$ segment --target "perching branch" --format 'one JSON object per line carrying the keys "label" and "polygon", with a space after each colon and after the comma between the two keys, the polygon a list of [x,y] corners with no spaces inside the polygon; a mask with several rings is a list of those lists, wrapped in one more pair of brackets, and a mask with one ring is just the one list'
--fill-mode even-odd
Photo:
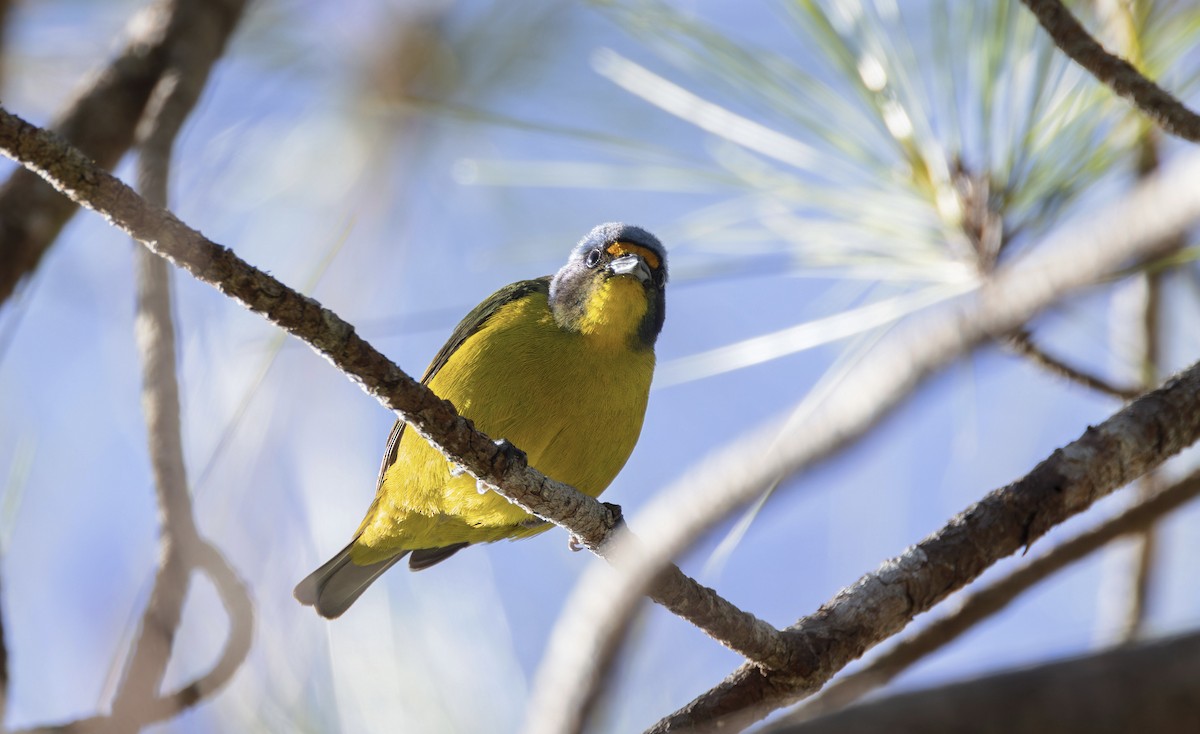
{"label": "perching branch", "polygon": [[[209,47],[214,37],[228,38],[248,0],[157,0],[130,20],[124,49],[108,65],[85,82],[79,94],[51,126],[56,133],[79,148],[101,168],[112,169],[129,149],[146,105],[173,53],[193,43]],[[62,196],[29,170],[19,169],[0,188],[0,305],[7,300],[20,280],[34,270],[76,208],[76,204]]]}
{"label": "perching branch", "polygon": [[1200,116],[1190,110],[1170,94],[1145,77],[1129,62],[1106,51],[1100,43],[1091,37],[1060,0],[1022,0],[1062,51],[1116,93],[1134,104],[1166,132],[1193,142],[1200,142]]}
{"label": "perching branch", "polygon": [[[617,525],[611,511],[594,499],[529,467],[523,454],[505,442],[494,442],[456,414],[454,407],[411,378],[355,333],[353,327],[317,302],[298,293],[186,226],[168,211],[150,207],[128,187],[53,136],[0,108],[0,149],[37,172],[78,203],[98,212],[152,250],[314,347],[322,355],[467,471],[528,511],[563,526],[595,552],[606,557]],[[674,569],[665,568],[651,594],[654,599],[745,657],[775,665],[786,657],[787,646],[777,630]]]}
{"label": "perching branch", "polygon": [[886,684],[917,662],[949,644],[982,621],[1001,611],[1024,592],[1038,583],[1120,537],[1141,531],[1200,495],[1200,471],[1194,473],[1095,527],[1057,545],[999,579],[957,601],[954,610],[902,641],[858,671],[837,679],[783,721],[797,723],[841,709]]}
{"label": "perching branch", "polygon": [[[532,692],[530,732],[578,732],[604,672],[649,580],[717,522],[757,498],[769,484],[807,469],[843,448],[895,408],[923,379],[981,342],[1010,333],[1043,308],[1135,261],[1155,255],[1200,217],[1200,156],[1192,155],[1186,162],[1143,182],[1123,200],[1086,219],[1060,229],[1025,257],[1002,265],[978,293],[898,327],[864,360],[850,370],[824,400],[798,421],[781,420],[734,443],[698,465],[676,484],[657,494],[633,522],[646,536],[641,548],[623,557],[634,571],[614,576],[589,571],[577,586],[558,623]],[[884,615],[876,628],[857,628],[853,637],[863,643],[859,652],[902,626],[903,618]],[[803,645],[795,643],[802,657],[807,653]]]}

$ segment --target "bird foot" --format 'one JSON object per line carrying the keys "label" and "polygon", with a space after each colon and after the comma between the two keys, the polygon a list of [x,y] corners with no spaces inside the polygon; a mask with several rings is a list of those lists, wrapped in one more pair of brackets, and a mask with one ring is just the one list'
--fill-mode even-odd
{"label": "bird foot", "polygon": [[611,516],[611,525],[614,529],[625,525],[625,523],[621,506],[615,503],[603,502],[603,506],[608,510]]}
{"label": "bird foot", "polygon": [[501,438],[493,442],[498,449],[492,461],[494,467],[502,474],[512,469],[519,471],[528,466],[527,454],[506,439]]}

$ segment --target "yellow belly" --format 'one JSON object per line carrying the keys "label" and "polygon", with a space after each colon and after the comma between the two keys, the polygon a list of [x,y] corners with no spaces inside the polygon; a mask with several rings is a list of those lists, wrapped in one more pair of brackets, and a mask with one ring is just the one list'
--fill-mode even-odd
{"label": "yellow belly", "polygon": [[[495,439],[504,438],[526,452],[532,467],[593,497],[598,496],[621,470],[639,437],[654,366],[652,350],[631,348],[629,339],[600,338],[563,331],[554,323],[544,294],[537,293],[505,305],[475,334],[465,341],[428,383],[433,392],[449,400],[482,431]],[[400,551],[528,536],[546,528],[531,526],[532,517],[494,492],[478,492],[473,477],[452,472],[449,462],[411,430],[404,431],[395,461],[387,471],[375,502],[365,519],[351,558],[360,565],[385,559]]]}

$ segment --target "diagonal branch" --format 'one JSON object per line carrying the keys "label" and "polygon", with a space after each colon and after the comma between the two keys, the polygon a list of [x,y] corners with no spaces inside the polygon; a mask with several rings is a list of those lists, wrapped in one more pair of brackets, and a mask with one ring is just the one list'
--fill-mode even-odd
{"label": "diagonal branch", "polygon": [[1080,23],[1064,6],[1060,0],[1022,0],[1063,52],[1120,96],[1130,101],[1168,133],[1193,142],[1200,142],[1200,116],[1190,110],[1170,94],[1145,77],[1129,62],[1106,51],[1100,43],[1090,36]]}
{"label": "diagonal branch", "polygon": [[1090,507],[1095,501],[1120,488],[1200,438],[1200,362],[1158,389],[1146,394],[1040,463],[1031,473],[1007,487],[997,489],[952,519],[945,527],[844,590],[814,613],[787,629],[808,655],[790,670],[770,671],[744,664],[719,685],[651,728],[649,732],[678,732],[694,726],[718,725],[735,731],[779,708],[814,693],[836,672],[877,643],[902,629],[908,622],[975,578],[999,559],[1027,547],[1054,526]]}
{"label": "diagonal branch", "polygon": [[[353,327],[317,302],[298,293],[186,226],[169,212],[150,207],[127,186],[54,137],[0,108],[0,147],[17,160],[34,169],[75,201],[105,215],[111,222],[159,254],[307,343],[467,471],[528,511],[563,526],[595,552],[606,557],[616,525],[613,513],[598,501],[529,467],[523,454],[505,442],[494,442],[456,414],[454,407],[411,378],[355,333]],[[665,568],[651,596],[717,640],[750,659],[777,664],[786,656],[786,645],[779,631],[682,574],[678,569]]]}
{"label": "diagonal branch", "polygon": [[[582,578],[564,608],[534,685],[530,709],[538,718],[526,720],[531,732],[578,731],[644,589],[660,568],[685,551],[696,538],[732,512],[757,498],[768,484],[811,467],[842,449],[898,406],[925,378],[982,342],[1013,332],[1039,311],[1077,290],[1099,282],[1134,260],[1140,260],[1171,246],[1174,237],[1200,218],[1200,155],[1191,155],[1183,163],[1144,181],[1121,201],[1088,218],[1062,227],[1028,255],[1000,267],[977,294],[896,328],[871,355],[847,373],[833,391],[802,420],[777,422],[740,439],[698,465],[673,486],[657,494],[634,521],[648,539],[637,551],[614,550],[630,573],[608,576],[592,569]],[[876,633],[860,628],[855,636],[865,640]]]}
{"label": "diagonal branch", "polygon": [[[135,129],[173,51],[194,41],[200,31],[214,31],[227,38],[248,0],[157,0],[137,14],[128,24],[126,46],[109,64],[84,82],[82,90],[52,125],[55,132],[78,147],[101,167],[109,170],[125,155],[135,138]],[[28,170],[18,169],[0,188],[0,305],[7,300],[21,279],[35,269],[77,207]]]}
{"label": "diagonal branch", "polygon": [[1015,352],[1025,357],[1035,364],[1060,377],[1095,391],[1123,401],[1132,400],[1142,393],[1144,389],[1116,385],[1100,377],[1073,366],[1047,353],[1035,343],[1029,331],[1025,329],[1019,329],[1005,340],[1005,344]]}
{"label": "diagonal branch", "polygon": [[874,690],[886,684],[915,663],[949,644],[979,623],[1005,608],[1021,594],[1038,583],[1120,537],[1141,531],[1200,495],[1200,472],[1195,472],[1184,479],[1127,509],[1118,515],[1058,545],[983,588],[972,592],[956,604],[954,610],[893,647],[860,670],[835,680],[798,710],[780,721],[793,723],[806,720],[844,708]]}

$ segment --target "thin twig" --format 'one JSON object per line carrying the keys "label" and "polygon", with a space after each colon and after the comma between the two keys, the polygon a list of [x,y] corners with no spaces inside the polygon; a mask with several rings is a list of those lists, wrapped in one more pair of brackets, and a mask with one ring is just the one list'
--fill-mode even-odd
{"label": "thin twig", "polygon": [[[166,211],[149,207],[135,192],[57,138],[0,108],[0,147],[13,158],[34,169],[75,201],[106,216],[112,223],[151,249],[304,341],[474,476],[533,514],[561,525],[594,552],[605,557],[618,530],[613,513],[598,501],[529,467],[524,455],[505,442],[494,442],[459,416],[451,405],[411,378],[357,334],[352,326],[329,310],[236,257],[231,251],[210,241]],[[651,593],[655,599],[720,642],[748,658],[778,665],[787,655],[788,646],[779,631],[676,570],[666,568]]]}
{"label": "thin twig", "polygon": [[1060,359],[1047,353],[1036,344],[1028,330],[1020,328],[1004,341],[1010,348],[1039,366],[1056,375],[1090,389],[1123,401],[1132,400],[1142,393],[1145,389],[1118,386],[1088,372],[1068,364]]}
{"label": "thin twig", "polygon": [[[1143,630],[1154,573],[1155,562],[1157,555],[1157,530],[1152,524],[1147,526],[1138,534],[1133,550],[1133,580],[1128,597],[1122,628],[1121,639],[1127,642],[1137,639]],[[1143,384],[1155,383],[1159,377],[1161,330],[1159,324],[1159,317],[1162,295],[1163,272],[1145,273],[1145,289],[1136,328],[1141,332],[1141,352],[1137,358]],[[1139,482],[1138,492],[1141,497],[1153,496],[1160,488],[1161,482],[1156,473],[1150,473]]]}
{"label": "thin twig", "polygon": [[1022,0],[1063,52],[1120,96],[1130,101],[1166,132],[1193,142],[1200,142],[1200,116],[1190,110],[1170,94],[1144,76],[1129,62],[1106,51],[1100,43],[1090,36],[1080,23],[1059,0]]}
{"label": "thin twig", "polygon": [[[564,608],[531,693],[529,732],[578,732],[644,589],[661,567],[685,551],[697,537],[756,498],[772,482],[806,469],[847,446],[900,404],[926,377],[983,341],[1013,332],[1045,307],[1123,267],[1129,260],[1147,258],[1169,246],[1174,236],[1200,218],[1200,155],[1191,155],[1175,166],[1143,182],[1122,200],[1086,220],[1067,224],[1022,258],[1003,264],[975,295],[896,327],[869,358],[851,370],[823,402],[789,427],[781,420],[724,448],[653,499],[631,523],[645,534],[646,542],[620,566],[633,570],[617,575],[586,572]],[[875,621],[878,627],[858,627],[850,637],[859,653],[908,621],[886,613]],[[836,659],[835,669],[852,658]]]}
{"label": "thin twig", "polygon": [[892,680],[915,663],[949,644],[982,621],[999,612],[1023,593],[1038,583],[1120,537],[1141,531],[1200,495],[1200,471],[1195,473],[1129,508],[1098,526],[1057,545],[983,588],[972,592],[956,603],[954,610],[893,647],[860,670],[835,680],[797,710],[781,720],[794,723],[820,716],[845,707]]}
{"label": "thin twig", "polygon": [[[1145,284],[1142,303],[1134,327],[1141,333],[1140,352],[1135,358],[1142,385],[1155,385],[1160,378],[1163,361],[1161,314],[1163,299],[1163,283],[1167,271],[1160,269],[1149,269],[1141,276]],[[1133,581],[1125,611],[1121,639],[1127,642],[1137,639],[1143,631],[1155,570],[1155,563],[1158,553],[1157,528],[1151,523],[1139,534],[1133,548]],[[1143,179],[1160,169],[1158,134],[1148,124],[1139,138],[1138,176]],[[1140,481],[1139,492],[1142,497],[1154,495],[1161,487],[1161,480],[1156,473],[1151,473]],[[1186,234],[1175,237],[1171,252],[1178,251],[1186,246]],[[1127,21],[1131,21],[1126,7],[1122,13]],[[1127,22],[1132,38],[1133,30]]]}

